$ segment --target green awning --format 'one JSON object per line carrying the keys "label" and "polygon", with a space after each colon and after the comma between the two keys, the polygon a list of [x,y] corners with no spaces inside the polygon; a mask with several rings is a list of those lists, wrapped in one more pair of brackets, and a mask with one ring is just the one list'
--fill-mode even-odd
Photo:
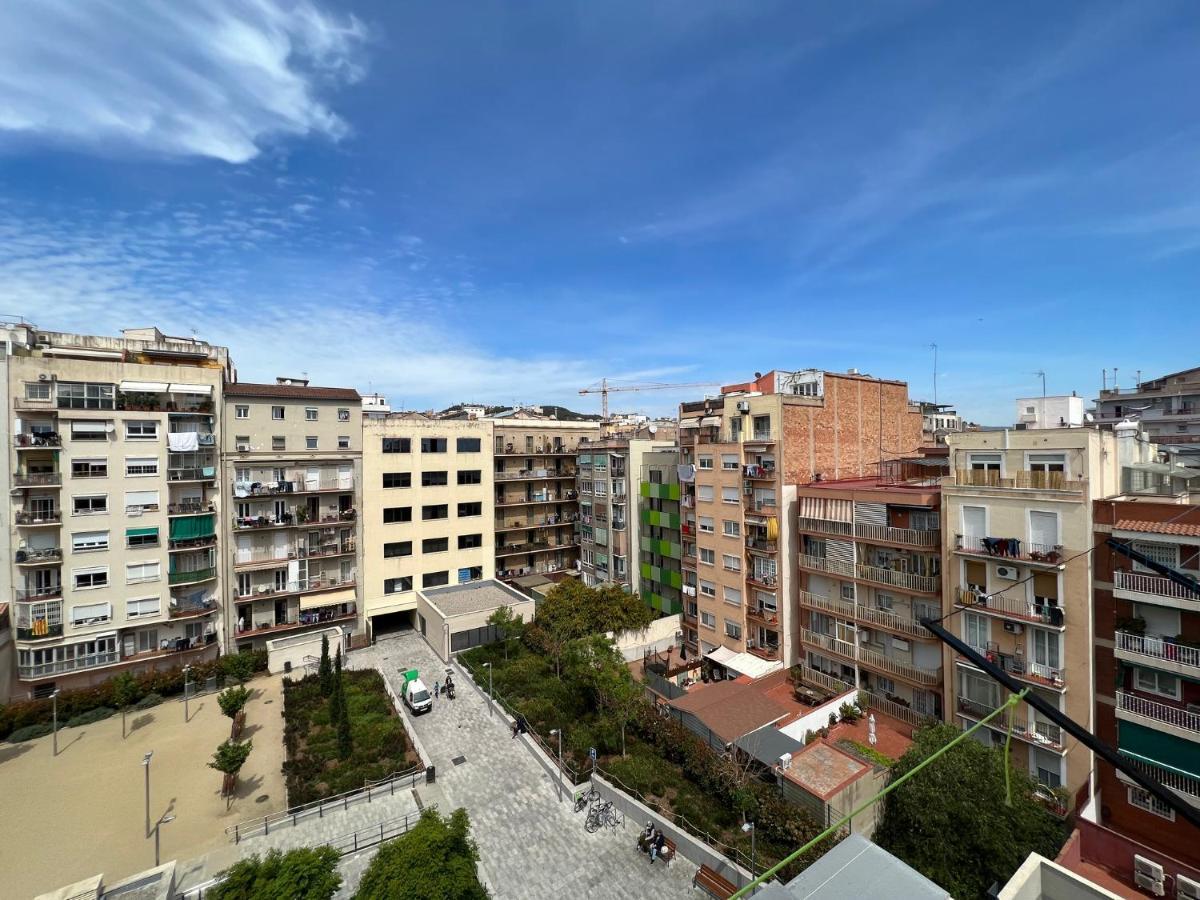
{"label": "green awning", "polygon": [[213,536],[215,532],[215,516],[211,513],[174,518],[170,520],[170,540],[190,540]]}
{"label": "green awning", "polygon": [[136,537],[142,537],[157,536],[159,529],[156,527],[142,527],[140,528],[126,528],[126,534],[127,538]]}

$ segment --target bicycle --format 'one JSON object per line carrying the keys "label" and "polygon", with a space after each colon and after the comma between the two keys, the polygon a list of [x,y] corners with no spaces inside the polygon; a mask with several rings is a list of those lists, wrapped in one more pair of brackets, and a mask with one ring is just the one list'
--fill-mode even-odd
{"label": "bicycle", "polygon": [[576,796],[574,807],[574,812],[579,812],[600,800],[600,794],[594,787],[589,790],[581,793]]}
{"label": "bicycle", "polygon": [[614,807],[611,801],[595,804],[590,810],[584,827],[590,833],[594,833],[602,827],[606,827],[614,829],[623,824],[624,818]]}

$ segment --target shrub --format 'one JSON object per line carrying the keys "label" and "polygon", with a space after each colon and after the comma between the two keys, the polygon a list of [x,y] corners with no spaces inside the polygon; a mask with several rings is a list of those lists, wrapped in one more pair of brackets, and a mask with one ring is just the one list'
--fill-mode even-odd
{"label": "shrub", "polygon": [[164,699],[161,694],[153,693],[149,693],[136,703],[133,708],[138,711],[146,710],[154,707],[162,703]]}
{"label": "shrub", "polygon": [[8,736],[8,740],[13,743],[17,743],[41,737],[50,734],[52,730],[52,723],[37,723],[12,731]]}
{"label": "shrub", "polygon": [[470,825],[466,811],[460,808],[445,819],[433,809],[426,809],[415,827],[402,836],[381,846],[362,877],[355,900],[424,900],[428,898],[453,898],[457,900],[487,900],[488,895],[477,876],[478,849],[470,837]]}
{"label": "shrub", "polygon": [[248,701],[250,694],[250,690],[243,686],[236,686],[227,689],[217,696],[218,704],[223,714],[232,719],[242,710]]}
{"label": "shrub", "polygon": [[299,900],[330,900],[341,885],[342,879],[337,869],[339,855],[331,846],[301,848],[282,853],[279,849],[271,850],[261,859],[257,854],[240,861],[222,874],[222,880],[205,891],[205,896],[214,900],[278,900],[284,898]]}
{"label": "shrub", "polygon": [[853,723],[857,721],[862,715],[862,711],[855,705],[847,702],[840,705],[838,712],[841,720],[846,722]]}
{"label": "shrub", "polygon": [[106,707],[97,707],[86,712],[77,715],[73,717],[66,722],[66,727],[73,728],[92,724],[110,717],[115,714],[116,710]]}

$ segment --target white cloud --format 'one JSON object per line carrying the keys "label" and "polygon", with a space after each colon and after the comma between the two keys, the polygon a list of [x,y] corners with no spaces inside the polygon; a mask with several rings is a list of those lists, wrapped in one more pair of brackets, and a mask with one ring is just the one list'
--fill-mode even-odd
{"label": "white cloud", "polygon": [[362,50],[367,30],[354,16],[334,16],[308,0],[206,0],[200,3],[145,0],[10,0],[0,5],[0,130],[91,147],[122,146],[172,156],[205,156],[240,164],[255,157],[271,137],[319,135],[337,140],[347,132],[347,124],[320,99],[321,90],[358,80],[363,74]]}

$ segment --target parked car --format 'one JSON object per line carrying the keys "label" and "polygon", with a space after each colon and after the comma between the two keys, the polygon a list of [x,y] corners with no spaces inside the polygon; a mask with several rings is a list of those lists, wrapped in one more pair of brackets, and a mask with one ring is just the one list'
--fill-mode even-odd
{"label": "parked car", "polygon": [[417,714],[431,710],[433,706],[432,694],[419,678],[408,682],[405,686],[403,696],[404,701],[412,713]]}

